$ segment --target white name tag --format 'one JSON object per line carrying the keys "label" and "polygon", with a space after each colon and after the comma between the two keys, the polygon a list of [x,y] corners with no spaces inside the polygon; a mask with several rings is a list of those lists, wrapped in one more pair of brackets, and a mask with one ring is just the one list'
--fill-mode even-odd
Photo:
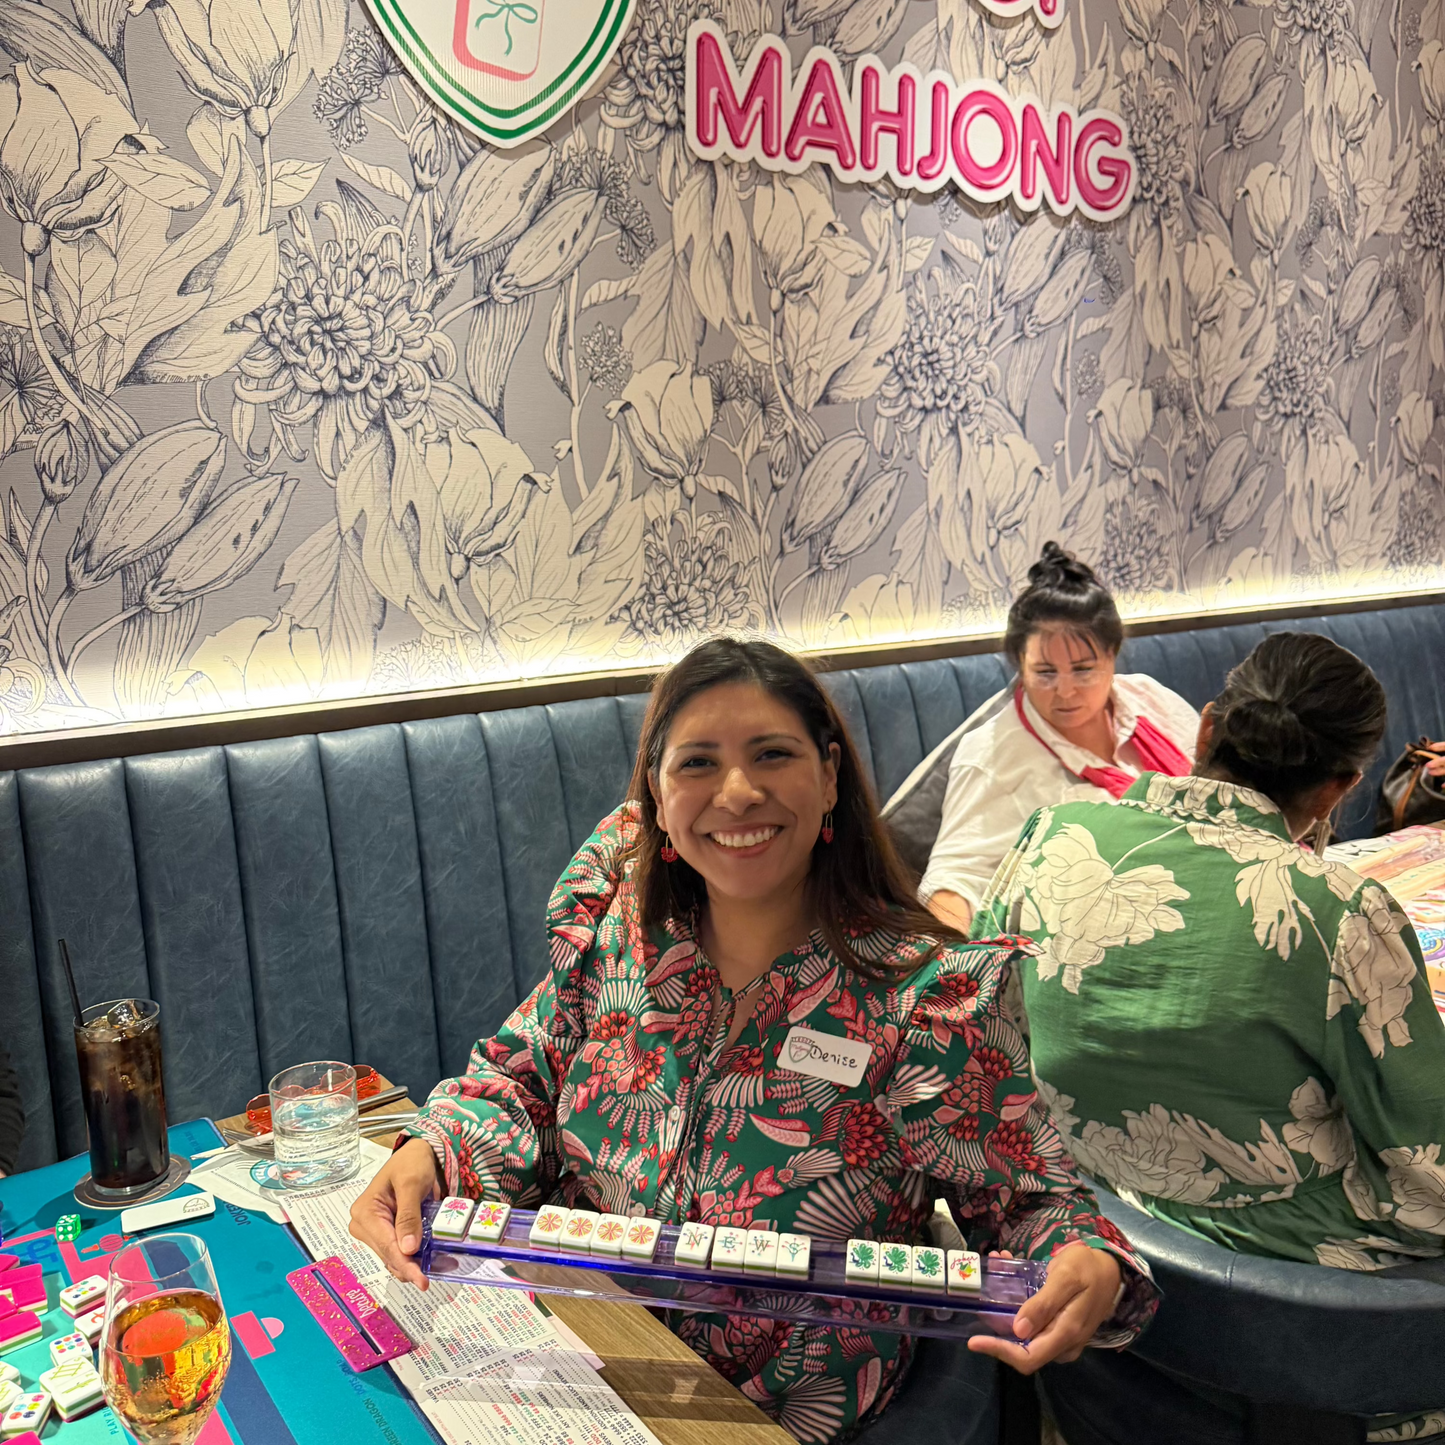
{"label": "white name tag", "polygon": [[872,1045],[818,1032],[796,1025],[785,1038],[778,1065],[785,1070],[846,1085],[856,1084],[862,1080],[872,1052]]}

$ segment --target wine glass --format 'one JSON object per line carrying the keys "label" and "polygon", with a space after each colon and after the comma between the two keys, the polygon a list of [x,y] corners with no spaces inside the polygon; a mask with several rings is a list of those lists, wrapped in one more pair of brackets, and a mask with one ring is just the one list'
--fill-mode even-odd
{"label": "wine glass", "polygon": [[169,1232],[134,1241],[120,1250],[112,1259],[101,1344],[101,1366],[106,1400],[122,1423],[141,1445],[192,1445],[218,1402],[231,1358],[230,1329],[206,1246],[198,1236]]}

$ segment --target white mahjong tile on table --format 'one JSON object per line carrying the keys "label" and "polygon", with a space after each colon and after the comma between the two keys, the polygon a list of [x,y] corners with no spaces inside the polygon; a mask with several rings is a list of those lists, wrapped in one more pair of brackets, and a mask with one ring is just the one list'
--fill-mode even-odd
{"label": "white mahjong tile on table", "polygon": [[50,1341],[49,1351],[53,1364],[58,1365],[68,1358],[78,1357],[84,1359],[88,1362],[93,1361],[93,1346],[83,1333],[76,1331]]}
{"label": "white mahjong tile on table", "polygon": [[76,1330],[85,1336],[93,1347],[99,1339],[103,1326],[105,1312],[104,1305],[87,1313],[75,1317]]}
{"label": "white mahjong tile on table", "polygon": [[40,1434],[43,1426],[50,1413],[52,1403],[50,1395],[43,1391],[26,1392],[13,1402],[9,1410],[0,1420],[0,1434],[13,1435],[22,1433],[28,1430]]}
{"label": "white mahjong tile on table", "polygon": [[68,1421],[99,1407],[103,1402],[103,1388],[100,1377],[89,1361],[71,1359],[39,1375],[39,1383],[50,1395],[63,1420]]}
{"label": "white mahjong tile on table", "polygon": [[72,1316],[87,1311],[105,1298],[106,1285],[104,1280],[95,1276],[89,1276],[59,1291],[59,1302],[63,1311]]}

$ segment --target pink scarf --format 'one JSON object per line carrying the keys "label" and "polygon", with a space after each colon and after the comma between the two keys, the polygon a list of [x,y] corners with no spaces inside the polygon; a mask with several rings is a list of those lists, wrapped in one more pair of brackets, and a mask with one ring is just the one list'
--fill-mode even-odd
{"label": "pink scarf", "polygon": [[[1189,760],[1167,737],[1141,714],[1136,720],[1132,741],[1145,771],[1153,771],[1176,777],[1188,775],[1192,769]],[[1014,696],[1016,710],[1022,726],[1072,774],[1107,792],[1115,799],[1120,798],[1136,780],[1123,770],[1112,767],[1086,767],[1077,773],[1062,762],[1054,748],[1044,740],[1030,722],[1026,714],[1023,690],[1018,688]]]}

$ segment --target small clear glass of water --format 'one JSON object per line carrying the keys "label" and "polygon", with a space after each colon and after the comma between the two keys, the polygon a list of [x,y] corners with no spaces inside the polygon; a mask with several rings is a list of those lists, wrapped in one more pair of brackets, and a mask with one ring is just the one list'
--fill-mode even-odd
{"label": "small clear glass of water", "polygon": [[334,1060],[295,1065],[278,1073],[269,1084],[275,1166],[273,1177],[286,1189],[312,1189],[341,1182],[351,1177],[360,1166],[361,1150],[355,1068]]}

